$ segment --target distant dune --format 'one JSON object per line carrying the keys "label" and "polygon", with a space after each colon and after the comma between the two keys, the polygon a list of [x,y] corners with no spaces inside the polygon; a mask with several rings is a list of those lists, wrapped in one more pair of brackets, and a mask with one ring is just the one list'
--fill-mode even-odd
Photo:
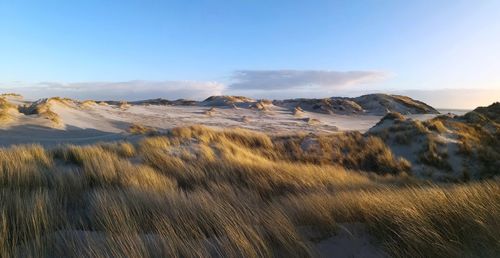
{"label": "distant dune", "polygon": [[392,112],[396,112],[404,114],[438,114],[439,112],[432,107],[424,103],[405,96],[382,94],[370,94],[354,98],[334,97],[322,99],[291,99],[280,101],[275,101],[276,105],[289,106],[299,106],[302,108],[312,112],[316,112],[338,114],[359,114],[382,115]]}
{"label": "distant dune", "polygon": [[341,131],[357,131],[381,138],[397,156],[403,157],[412,164],[412,173],[420,177],[441,180],[460,180],[464,178],[479,178],[488,177],[500,164],[490,161],[485,163],[481,157],[485,155],[500,161],[498,147],[488,146],[498,144],[499,112],[498,103],[476,109],[461,116],[450,114],[438,116],[437,110],[424,103],[404,96],[380,94],[366,95],[354,98],[297,99],[279,100],[258,100],[240,96],[212,96],[203,101],[155,99],[129,102],[116,100],[100,101],[88,100],[84,101],[55,97],[33,101],[23,100],[21,96],[13,94],[0,95],[1,132],[0,145],[5,146],[26,143],[39,143],[45,146],[54,146],[65,143],[78,144],[89,144],[101,141],[131,140],[140,138],[141,134],[164,133],[173,128],[198,124],[220,129],[238,127],[275,134],[304,133],[324,134],[337,133]]}
{"label": "distant dune", "polygon": [[[231,127],[242,127],[247,129],[277,133],[296,132],[322,132],[326,133],[347,130],[366,131],[388,112],[398,112],[410,115],[416,119],[426,119],[435,115],[436,110],[423,103],[406,97],[381,94],[366,95],[356,98],[340,98],[276,100],[254,99],[241,96],[212,96],[202,101],[184,100],[186,99],[170,100],[160,98],[129,102],[121,100],[89,100],[81,101],[65,98],[55,97],[31,101],[25,100],[18,94],[5,94],[1,96],[2,103],[1,107],[3,116],[1,127],[4,133],[0,135],[0,145],[35,142],[47,145],[54,145],[62,143],[91,143],[97,141],[115,140],[129,137],[130,126],[139,124],[158,131],[167,130],[177,126],[200,124],[222,128]],[[31,135],[30,139],[24,136]]]}

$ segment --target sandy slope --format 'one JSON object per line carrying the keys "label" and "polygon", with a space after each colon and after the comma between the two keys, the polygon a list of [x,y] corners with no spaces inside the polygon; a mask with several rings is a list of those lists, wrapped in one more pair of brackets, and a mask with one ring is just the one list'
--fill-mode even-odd
{"label": "sandy slope", "polygon": [[[381,116],[367,115],[350,115],[326,114],[304,111],[298,116],[287,108],[271,105],[262,110],[253,108],[213,107],[197,105],[193,106],[141,105],[131,105],[125,108],[121,108],[116,105],[101,105],[97,104],[83,105],[75,101],[63,102],[49,100],[51,110],[59,116],[61,123],[58,127],[46,119],[35,114],[29,115],[20,113],[14,121],[1,125],[0,142],[1,146],[26,143],[38,143],[48,146],[66,143],[85,144],[100,141],[118,140],[127,138],[131,136],[128,132],[129,127],[134,124],[152,127],[160,131],[175,127],[197,124],[223,128],[230,127],[241,127],[254,130],[276,133],[305,132],[324,132],[329,133],[341,130],[356,130],[364,132],[374,125],[380,120]],[[15,98],[9,98],[10,102],[17,105],[28,105],[30,102]],[[430,115],[411,115],[416,118],[426,118]],[[313,124],[308,119],[310,118],[316,119]]]}

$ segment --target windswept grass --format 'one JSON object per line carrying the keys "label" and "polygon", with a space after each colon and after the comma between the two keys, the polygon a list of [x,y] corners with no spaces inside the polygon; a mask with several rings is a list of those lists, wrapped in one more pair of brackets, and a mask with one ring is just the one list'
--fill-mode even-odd
{"label": "windswept grass", "polygon": [[0,97],[0,123],[7,123],[11,121],[15,118],[16,113],[18,113],[16,105],[15,105],[11,103],[4,97]]}
{"label": "windswept grass", "polygon": [[[473,256],[494,257],[500,252],[500,182],[488,181],[459,185],[434,185],[416,180],[404,173],[409,165],[393,156],[380,139],[357,134],[273,136],[239,129],[217,130],[199,126],[173,129],[168,135],[147,137],[135,144],[124,142],[95,144],[88,146],[62,146],[49,150],[36,145],[0,149],[0,257],[268,257],[309,257],[318,255],[313,242],[333,236],[343,223],[363,223],[385,253],[399,257]],[[305,228],[318,233],[313,240],[304,232]],[[361,169],[378,173],[356,171]]]}
{"label": "windswept grass", "polygon": [[443,150],[442,146],[446,144],[445,143],[438,141],[435,136],[429,135],[426,139],[423,147],[420,152],[419,161],[424,164],[429,165],[436,168],[445,170],[450,171],[452,168],[448,161],[448,154],[447,150]]}
{"label": "windswept grass", "polygon": [[291,197],[286,197],[279,201],[290,214],[294,214],[296,221],[317,226],[319,230],[330,224],[361,221],[369,227],[371,233],[382,240],[382,244],[388,254],[398,257],[496,257],[500,250],[500,224],[497,217],[500,212],[500,185],[497,181],[447,187],[433,186],[423,187],[393,188],[371,191],[347,191],[335,194],[321,193],[303,194]]}
{"label": "windswept grass", "polygon": [[357,132],[341,133],[315,136],[315,135],[302,136],[282,137],[275,140],[275,145],[279,153],[284,156],[286,160],[318,164],[333,164],[350,169],[357,170],[371,171],[381,174],[394,174],[410,171],[411,165],[407,160],[395,156],[380,138],[371,136],[366,137]]}
{"label": "windswept grass", "polygon": [[128,131],[133,134],[147,134],[151,135],[155,133],[156,131],[155,129],[151,127],[138,124],[133,124],[129,127]]}
{"label": "windswept grass", "polygon": [[452,122],[448,122],[450,126],[457,132],[457,137],[459,141],[459,153],[463,155],[467,155],[470,159],[479,163],[479,170],[481,178],[487,178],[499,175],[498,174],[500,164],[500,125],[494,122],[485,125],[481,125],[466,123]]}

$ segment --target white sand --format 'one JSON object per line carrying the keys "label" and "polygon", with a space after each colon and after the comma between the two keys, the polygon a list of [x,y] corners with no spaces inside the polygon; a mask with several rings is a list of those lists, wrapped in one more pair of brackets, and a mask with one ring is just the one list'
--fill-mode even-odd
{"label": "white sand", "polygon": [[[364,132],[378,122],[382,116],[364,115],[334,115],[309,112],[305,111],[300,117],[293,115],[293,111],[286,108],[270,105],[266,111],[248,108],[216,107],[210,116],[204,113],[211,107],[202,106],[133,105],[125,109],[121,109],[113,105],[90,105],[83,107],[76,103],[65,104],[51,101],[51,109],[61,117],[62,121],[62,126],[55,126],[52,122],[37,115],[27,115],[21,114],[12,122],[0,126],[0,146],[6,146],[14,144],[37,143],[48,146],[66,143],[85,144],[101,141],[120,140],[130,136],[126,130],[134,123],[155,128],[160,131],[175,127],[199,124],[220,128],[239,127],[260,131],[275,133],[315,132],[320,133],[331,133],[340,130],[356,130]],[[8,100],[19,105],[29,104],[29,102],[17,99],[13,100]],[[319,119],[319,123],[309,124],[307,118]]]}

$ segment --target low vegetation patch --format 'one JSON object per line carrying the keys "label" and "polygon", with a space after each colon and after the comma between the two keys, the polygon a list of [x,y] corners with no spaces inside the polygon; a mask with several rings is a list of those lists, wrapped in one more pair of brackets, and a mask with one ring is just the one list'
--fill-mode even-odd
{"label": "low vegetation patch", "polygon": [[156,129],[155,129],[151,127],[138,124],[132,124],[129,128],[129,130],[128,131],[133,134],[146,134],[151,135],[156,133]]}
{"label": "low vegetation patch", "polygon": [[208,116],[213,116],[216,112],[216,108],[214,107],[209,108],[208,110],[204,111],[204,114]]}
{"label": "low vegetation patch", "polygon": [[3,93],[1,94],[0,95],[0,96],[5,97],[13,97],[22,98],[22,95],[21,95],[17,93]]}
{"label": "low vegetation patch", "polygon": [[452,168],[448,161],[448,153],[446,148],[443,148],[444,143],[440,142],[436,140],[435,136],[430,135],[426,138],[426,142],[424,143],[420,153],[419,160],[424,164],[440,169],[448,171],[452,169]]}
{"label": "low vegetation patch", "polygon": [[91,100],[86,100],[84,101],[83,101],[79,103],[82,108],[90,108],[97,105],[97,103],[95,101]]}
{"label": "low vegetation patch", "polygon": [[299,117],[303,115],[304,114],[304,110],[299,106],[296,106],[293,111],[293,115]]}
{"label": "low vegetation patch", "polygon": [[[422,164],[426,174],[433,175],[428,171],[444,173],[452,180],[467,180],[471,178],[491,178],[499,175],[500,157],[500,125],[497,121],[500,116],[500,103],[495,103],[487,107],[481,107],[460,117],[441,115],[423,122],[410,119],[396,113],[389,113],[373,128],[369,130],[368,135],[373,135],[381,138],[394,148],[405,148],[408,156],[418,156],[416,162]],[[462,164],[453,164],[458,162]]]}
{"label": "low vegetation patch", "polygon": [[130,108],[130,104],[126,101],[120,101],[117,105],[118,108],[122,110],[126,110],[126,109]]}
{"label": "low vegetation patch", "polygon": [[251,105],[251,108],[262,111],[269,111],[269,106],[272,105],[272,101],[266,100],[259,100],[259,101]]}

